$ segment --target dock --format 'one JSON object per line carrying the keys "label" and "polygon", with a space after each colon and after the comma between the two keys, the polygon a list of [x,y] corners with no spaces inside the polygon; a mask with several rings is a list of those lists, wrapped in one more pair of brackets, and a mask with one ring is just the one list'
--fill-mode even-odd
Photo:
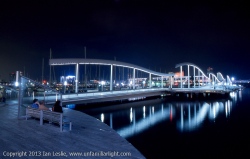
{"label": "dock", "polygon": [[16,102],[7,101],[6,104],[0,104],[0,118],[1,122],[0,127],[1,131],[0,136],[0,158],[23,158],[21,159],[44,158],[46,157],[51,158],[55,157],[59,159],[64,158],[76,159],[83,158],[121,158],[144,159],[145,157],[130,143],[107,125],[99,120],[84,113],[66,108],[63,108],[65,119],[72,121],[72,131],[69,131],[69,127],[65,126],[62,133],[60,131],[59,126],[45,122],[43,126],[39,124],[39,120],[31,119],[26,120],[25,118],[18,119],[18,106]]}

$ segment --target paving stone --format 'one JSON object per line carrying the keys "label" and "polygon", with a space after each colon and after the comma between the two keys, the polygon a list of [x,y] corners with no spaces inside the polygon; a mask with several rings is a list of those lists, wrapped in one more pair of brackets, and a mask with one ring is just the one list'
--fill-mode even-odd
{"label": "paving stone", "polygon": [[[15,157],[23,159],[42,158],[53,158],[55,154],[57,159],[64,158],[76,159],[83,158],[125,158],[144,159],[145,157],[130,143],[107,125],[99,120],[84,113],[66,108],[64,108],[64,115],[66,119],[72,121],[72,131],[69,131],[69,127],[65,125],[63,132],[60,132],[59,126],[54,124],[45,123],[41,126],[38,119],[30,119],[26,120],[17,118],[18,106],[17,104],[13,104],[10,102],[0,106],[0,118],[1,122],[0,127],[0,158],[10,158],[6,156],[9,152],[19,152],[20,157]],[[94,155],[94,153],[101,155],[101,153],[106,152],[110,156],[101,156],[97,157],[89,156],[69,156],[73,152],[78,152],[84,154]],[[112,152],[127,152],[131,154],[131,156],[116,156],[112,157]],[[64,152],[67,156],[61,156]],[[22,156],[26,151],[26,156]]]}

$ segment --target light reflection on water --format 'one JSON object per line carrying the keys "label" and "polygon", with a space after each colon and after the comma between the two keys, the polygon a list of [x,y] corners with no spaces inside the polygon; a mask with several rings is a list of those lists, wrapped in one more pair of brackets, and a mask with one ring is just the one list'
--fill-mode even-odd
{"label": "light reflection on water", "polygon": [[[131,121],[131,123],[121,128],[117,129],[115,129],[120,135],[126,138],[131,136],[132,135],[139,133],[149,128],[157,123],[162,121],[164,120],[168,120],[170,116],[170,111],[168,107],[164,108],[162,105],[162,109],[155,112],[154,107],[155,106],[151,106],[147,108],[143,107],[143,114],[144,114],[142,118],[136,118],[137,112],[136,114],[136,110],[133,110],[130,115]],[[146,117],[145,113],[146,115],[145,111],[149,111],[149,113]],[[109,120],[113,120],[115,119],[111,119]]]}
{"label": "light reflection on water", "polygon": [[191,101],[183,102],[185,101],[173,102],[169,102],[153,105],[144,105],[133,107],[127,107],[122,109],[118,109],[106,111],[104,108],[100,115],[96,116],[100,120],[108,125],[119,133],[123,138],[128,138],[149,129],[158,123],[163,122],[175,122],[176,128],[179,132],[194,131],[202,126],[205,119],[209,119],[210,121],[214,122],[217,117],[224,114],[226,118],[230,116],[233,106],[237,101],[237,96],[242,100],[241,92],[238,94],[233,91],[230,95],[231,99],[221,100],[205,101],[199,102],[195,101]]}
{"label": "light reflection on water", "polygon": [[[250,109],[249,105],[250,101],[250,89],[248,88],[242,91],[230,93],[230,98],[212,100],[192,101],[174,101],[158,99],[154,100],[115,105],[82,110],[84,112],[92,116],[97,118],[108,125],[129,141],[133,145],[147,158],[199,158],[206,155],[210,158],[215,158],[221,155],[223,155],[225,159],[235,155],[242,154],[249,155],[249,146],[250,141],[249,137],[250,131],[248,126],[250,121],[249,113]],[[244,158],[243,156],[239,158]]]}

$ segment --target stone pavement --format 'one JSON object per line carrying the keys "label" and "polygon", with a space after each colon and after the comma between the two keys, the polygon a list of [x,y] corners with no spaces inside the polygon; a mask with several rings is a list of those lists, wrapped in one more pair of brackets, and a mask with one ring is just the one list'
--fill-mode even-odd
{"label": "stone pavement", "polygon": [[99,120],[84,113],[66,108],[64,108],[64,117],[72,121],[72,131],[69,131],[69,127],[65,126],[63,132],[60,132],[59,126],[54,124],[44,123],[44,125],[39,125],[39,120],[31,119],[17,119],[18,107],[16,103],[12,103],[7,101],[6,105],[0,104],[0,121],[1,119],[0,128],[0,159],[13,158],[10,156],[15,156],[14,158],[29,159],[44,158],[52,158],[61,159],[68,158],[72,159],[91,158],[119,158],[121,159],[126,158],[143,159],[145,158],[136,148],[123,138],[107,125],[103,123]]}

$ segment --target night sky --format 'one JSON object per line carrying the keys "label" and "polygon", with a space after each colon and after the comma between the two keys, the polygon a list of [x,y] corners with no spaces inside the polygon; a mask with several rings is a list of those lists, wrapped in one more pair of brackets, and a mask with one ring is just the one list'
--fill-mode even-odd
{"label": "night sky", "polygon": [[84,58],[84,48],[86,45],[87,58],[92,58],[114,60],[131,63],[147,68],[158,71],[176,72],[175,65],[184,62],[190,62],[195,64],[205,71],[208,67],[212,67],[215,73],[220,72],[224,75],[234,76],[237,79],[250,79],[249,67],[250,22],[250,12],[248,3],[235,0],[233,4],[229,1],[199,2],[181,1],[169,2],[165,0],[79,0],[45,0],[25,1],[1,0],[0,6],[0,79],[8,80],[8,74],[18,70],[25,71],[26,75],[33,79],[41,79],[42,61],[43,57],[45,61],[45,76],[49,77],[49,68],[48,63],[51,47],[53,58]]}

